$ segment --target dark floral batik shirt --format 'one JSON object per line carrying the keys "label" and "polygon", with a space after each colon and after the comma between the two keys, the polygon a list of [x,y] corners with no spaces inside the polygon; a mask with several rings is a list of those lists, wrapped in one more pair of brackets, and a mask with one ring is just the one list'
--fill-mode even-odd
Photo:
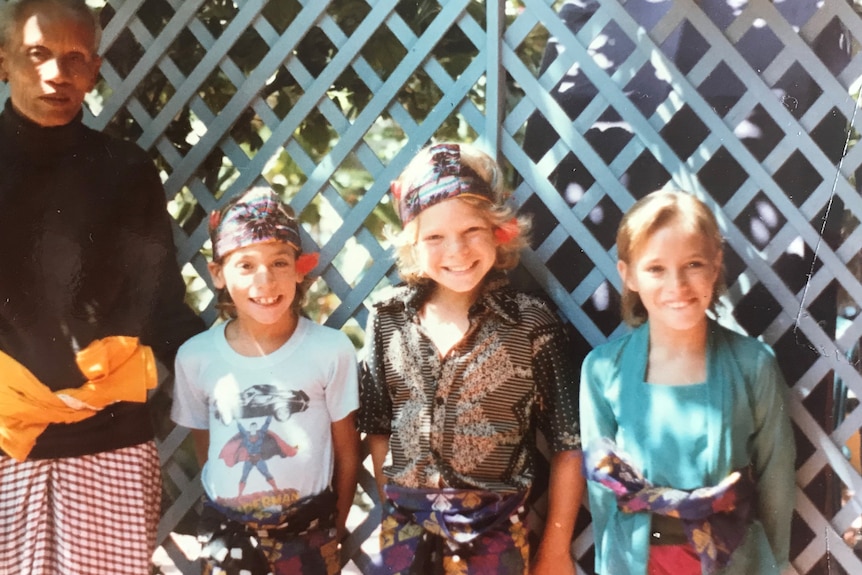
{"label": "dark floral batik shirt", "polygon": [[360,381],[359,429],[365,433],[390,435],[391,464],[383,469],[389,481],[405,487],[418,488],[456,487],[504,491],[528,490],[532,482],[536,427],[542,431],[552,452],[581,449],[578,422],[578,377],[571,346],[559,319],[541,299],[511,289],[503,276],[494,274],[470,312],[470,327],[465,337],[442,358],[420,324],[418,314],[431,289],[427,287],[400,287],[394,296],[374,306],[370,319]]}

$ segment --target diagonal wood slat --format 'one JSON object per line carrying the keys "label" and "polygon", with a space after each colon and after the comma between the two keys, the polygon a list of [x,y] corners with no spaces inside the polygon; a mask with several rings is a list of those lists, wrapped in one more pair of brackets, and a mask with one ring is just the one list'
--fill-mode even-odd
{"label": "diagonal wood slat", "polygon": [[[643,193],[641,180],[687,189],[705,200],[716,213],[726,239],[730,286],[721,320],[772,343],[788,374],[799,452],[792,560],[798,574],[862,573],[862,542],[855,551],[842,538],[862,516],[862,474],[851,450],[862,426],[862,375],[858,372],[862,316],[862,197],[855,177],[862,167],[862,147],[856,146],[862,71],[862,21],[859,2],[794,0],[509,0],[502,2],[463,0],[89,0],[105,10],[102,81],[86,121],[97,128],[124,134],[149,151],[160,168],[173,214],[178,254],[189,283],[189,299],[210,323],[216,315],[206,268],[208,245],[205,214],[255,182],[270,182],[306,217],[303,240],[321,251],[311,313],[327,325],[345,330],[359,344],[370,305],[386,287],[398,281],[384,227],[394,216],[387,189],[417,150],[436,137],[474,139],[500,160],[510,178],[513,202],[536,218],[535,243],[525,252],[518,280],[547,293],[576,337],[579,353],[625,332],[614,310],[620,291],[612,236],[620,216]],[[195,573],[194,561],[184,556],[181,534],[195,524],[201,487],[185,431],[165,423],[159,440],[166,492],[160,534],[164,552],[158,570]],[[349,573],[373,571],[375,530],[380,510],[370,472],[364,469],[352,533],[344,546]],[[593,537],[588,520],[582,520],[572,547],[582,573],[592,573]],[[540,524],[546,498],[539,496],[530,523]],[[380,59],[378,41],[398,59]]]}

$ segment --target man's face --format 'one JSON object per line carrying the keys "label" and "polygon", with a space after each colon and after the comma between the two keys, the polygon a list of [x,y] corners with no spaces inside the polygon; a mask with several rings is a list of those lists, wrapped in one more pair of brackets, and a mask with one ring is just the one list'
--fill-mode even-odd
{"label": "man's face", "polygon": [[93,51],[94,32],[92,23],[61,7],[37,4],[24,16],[4,47],[0,47],[0,79],[9,81],[11,104],[21,115],[44,127],[65,125],[75,118],[80,110],[86,93],[94,87],[101,61]]}

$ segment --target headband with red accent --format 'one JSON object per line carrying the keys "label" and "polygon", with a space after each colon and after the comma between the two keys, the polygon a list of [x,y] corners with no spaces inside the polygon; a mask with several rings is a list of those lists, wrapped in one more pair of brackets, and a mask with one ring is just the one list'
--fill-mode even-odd
{"label": "headband with red accent", "polygon": [[425,209],[442,201],[460,196],[472,196],[495,202],[495,194],[490,185],[471,168],[462,162],[459,144],[451,143],[432,145],[428,150],[429,158],[425,170],[410,181],[398,180],[391,183],[392,194],[396,200],[402,225],[406,225]]}
{"label": "headband with red accent", "polygon": [[233,200],[220,210],[216,210],[211,213],[209,221],[209,232],[213,248],[213,260],[218,261],[235,250],[255,244],[270,242],[283,242],[292,246],[297,252],[297,270],[301,275],[310,272],[317,264],[318,254],[312,253],[299,255],[302,251],[298,221],[272,190],[265,187],[255,187]]}

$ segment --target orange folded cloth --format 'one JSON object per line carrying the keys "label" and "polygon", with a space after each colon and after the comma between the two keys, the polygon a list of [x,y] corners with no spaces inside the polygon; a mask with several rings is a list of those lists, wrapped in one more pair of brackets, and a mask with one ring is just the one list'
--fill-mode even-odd
{"label": "orange folded cloth", "polygon": [[52,423],[74,423],[92,416],[106,406],[119,401],[146,402],[147,390],[155,388],[158,380],[154,357],[151,349],[140,344],[137,337],[111,336],[93,342],[76,354],[76,363],[88,381],[78,388],[53,391],[38,380],[29,370],[7,354],[0,352],[0,448],[16,460],[23,461],[32,449],[39,435]]}

